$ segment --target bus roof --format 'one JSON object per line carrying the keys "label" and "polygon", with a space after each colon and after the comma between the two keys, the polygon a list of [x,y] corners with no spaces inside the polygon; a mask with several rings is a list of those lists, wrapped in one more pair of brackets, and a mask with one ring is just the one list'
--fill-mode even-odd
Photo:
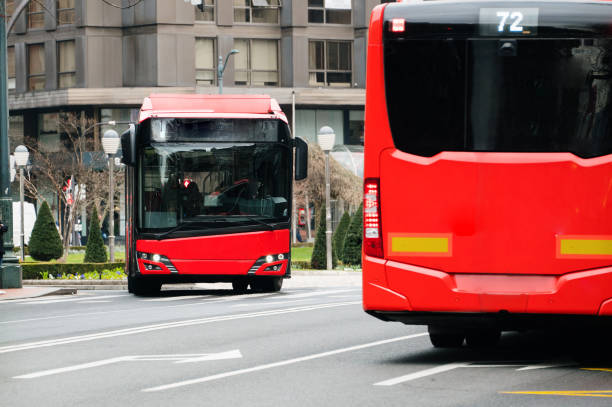
{"label": "bus roof", "polygon": [[191,94],[153,94],[145,98],[140,111],[139,122],[154,117],[206,118],[255,118],[280,119],[287,123],[287,119],[276,100],[267,95],[213,95]]}

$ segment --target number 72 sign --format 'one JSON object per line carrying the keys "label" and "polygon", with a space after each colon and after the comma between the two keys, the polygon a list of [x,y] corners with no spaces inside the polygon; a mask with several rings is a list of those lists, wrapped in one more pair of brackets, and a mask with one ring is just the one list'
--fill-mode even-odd
{"label": "number 72 sign", "polygon": [[480,35],[532,35],[537,34],[539,9],[535,8],[482,8],[480,11]]}

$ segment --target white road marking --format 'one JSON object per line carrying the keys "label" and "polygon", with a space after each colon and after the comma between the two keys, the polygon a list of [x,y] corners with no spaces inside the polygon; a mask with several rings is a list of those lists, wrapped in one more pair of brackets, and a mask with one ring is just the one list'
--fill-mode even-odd
{"label": "white road marking", "polygon": [[266,306],[274,306],[284,304],[285,304],[308,301],[311,299],[296,299],[298,300],[278,301],[272,302],[268,302],[264,303],[264,302],[249,303],[235,304],[231,306],[232,308],[237,307],[245,307]]}
{"label": "white road marking", "polygon": [[[97,312],[90,312],[69,314],[45,317],[23,319],[19,320],[0,321],[0,325],[5,324],[19,323],[64,318],[72,318],[76,317],[98,315],[103,314],[135,312],[159,309],[156,305],[155,307],[141,307],[125,308],[117,310],[112,310]],[[236,301],[268,295],[270,294],[253,294],[251,295],[237,295],[219,299],[205,299],[200,301],[183,304],[169,305],[164,306],[164,309],[173,308],[197,306],[207,305],[211,303]],[[130,293],[124,296],[132,296]],[[106,296],[102,296],[103,299]],[[83,299],[84,301],[88,299]]]}
{"label": "white road marking", "polygon": [[426,332],[412,335],[405,336],[363,344],[321,353],[306,356],[257,366],[199,378],[183,381],[165,385],[144,389],[143,392],[154,392],[172,389],[186,386],[244,374],[297,363],[344,353],[368,348],[405,340],[412,339],[428,335]]}
{"label": "white road marking", "polygon": [[107,300],[87,300],[79,302],[79,304],[92,304],[105,303],[109,303],[113,301]]}
{"label": "white road marking", "polygon": [[319,291],[311,292],[296,294],[288,294],[284,295],[282,294],[271,297],[266,299],[271,300],[277,300],[289,298],[293,299],[298,298],[304,298],[318,296],[322,296],[330,294],[342,293],[352,291],[356,291],[352,289],[343,289],[341,290],[335,290]]}
{"label": "white road marking", "polygon": [[11,352],[55,346],[72,343],[102,339],[113,337],[129,335],[180,327],[200,325],[209,323],[278,315],[292,313],[316,310],[344,306],[361,304],[356,300],[355,302],[346,302],[312,305],[300,307],[270,310],[243,314],[238,314],[203,318],[159,324],[148,325],[132,328],[108,331],[92,334],[69,337],[14,345],[0,347],[0,354]]}
{"label": "white road marking", "polygon": [[[92,300],[92,295],[87,294],[85,298],[81,297],[79,298],[74,298],[49,299],[45,299],[45,297],[41,297],[40,299],[29,299],[26,301],[16,300],[10,302],[14,303],[18,301],[20,305],[42,305],[54,303],[70,302],[74,302]],[[124,297],[128,295],[105,295],[97,298],[104,299],[120,297]]]}
{"label": "white road marking", "polygon": [[15,379],[30,379],[53,375],[63,373],[103,366],[120,362],[151,361],[174,361],[174,363],[191,363],[207,361],[242,358],[241,350],[233,350],[225,352],[206,354],[193,354],[161,355],[141,355],[117,357],[88,363],[81,364],[60,368],[47,370],[18,376],[12,377]]}
{"label": "white road marking", "polygon": [[140,300],[142,302],[168,302],[184,300],[188,299],[203,298],[211,297],[211,295],[187,295],[183,296],[177,296],[161,298],[156,298]]}
{"label": "white road marking", "polygon": [[[373,384],[376,386],[391,386],[402,383],[449,371],[460,368],[504,368],[521,366],[525,366],[525,364],[477,364],[473,362],[462,362],[458,363],[451,363],[423,370]],[[547,365],[541,364],[529,366],[521,368],[515,370],[519,371],[549,368],[568,366],[568,364],[551,364]]]}
{"label": "white road marking", "polygon": [[420,371],[406,375],[373,384],[379,386],[390,386],[409,381],[414,380],[421,378],[456,369],[461,367],[465,367],[467,365],[464,363],[451,363]]}

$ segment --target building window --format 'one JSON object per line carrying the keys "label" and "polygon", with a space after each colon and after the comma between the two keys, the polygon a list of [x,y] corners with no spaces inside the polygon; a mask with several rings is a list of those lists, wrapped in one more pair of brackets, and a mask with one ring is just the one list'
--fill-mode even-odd
{"label": "building window", "polygon": [[16,83],[15,55],[15,47],[10,45],[7,49],[7,59],[8,81],[8,89],[10,90],[15,89]]}
{"label": "building window", "polygon": [[215,66],[216,57],[214,40],[206,38],[197,38],[195,45],[195,58],[196,86],[210,86],[215,84],[216,78],[216,64]]}
{"label": "building window", "polygon": [[241,52],[235,55],[235,85],[259,87],[266,86],[278,86],[279,82],[278,63],[278,41],[274,40],[265,40],[255,39],[251,40],[242,39],[233,41],[235,48]]}
{"label": "building window", "polygon": [[46,78],[45,77],[45,59],[44,44],[32,44],[27,46],[28,70],[28,91],[44,90]]}
{"label": "building window", "polygon": [[25,145],[24,128],[24,115],[9,115],[9,151],[11,152],[15,151],[15,148],[20,145]]}
{"label": "building window", "polygon": [[76,84],[76,75],[75,52],[75,43],[74,39],[69,41],[63,41],[57,42],[58,86],[59,89],[74,87]]}
{"label": "building window", "polygon": [[308,0],[308,23],[333,24],[351,24],[351,0]]}
{"label": "building window", "polygon": [[56,5],[57,25],[67,25],[75,23],[75,0],[56,0]]}
{"label": "building window", "polygon": [[27,12],[28,28],[31,29],[44,29],[44,9],[42,3],[38,1],[31,1],[28,5],[28,14]]}
{"label": "building window", "polygon": [[352,82],[352,57],[351,42],[347,41],[309,41],[309,85],[313,86],[346,87],[350,87]]}
{"label": "building window", "polygon": [[58,113],[46,113],[42,114],[38,114],[38,147],[40,152],[47,153],[59,152],[61,147],[59,129],[59,117]]}
{"label": "building window", "polygon": [[251,23],[259,23],[278,24],[279,22],[281,0],[234,0],[234,22]]}
{"label": "building window", "polygon": [[203,0],[201,4],[196,7],[196,12],[195,17],[196,21],[200,21],[213,22],[215,21],[215,9],[214,0]]}

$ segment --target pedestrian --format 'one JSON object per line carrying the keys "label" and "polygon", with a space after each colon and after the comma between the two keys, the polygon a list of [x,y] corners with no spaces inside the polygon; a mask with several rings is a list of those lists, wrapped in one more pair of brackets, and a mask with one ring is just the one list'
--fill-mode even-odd
{"label": "pedestrian", "polygon": [[4,253],[4,233],[8,232],[8,227],[0,221],[0,266],[2,265],[2,261]]}

